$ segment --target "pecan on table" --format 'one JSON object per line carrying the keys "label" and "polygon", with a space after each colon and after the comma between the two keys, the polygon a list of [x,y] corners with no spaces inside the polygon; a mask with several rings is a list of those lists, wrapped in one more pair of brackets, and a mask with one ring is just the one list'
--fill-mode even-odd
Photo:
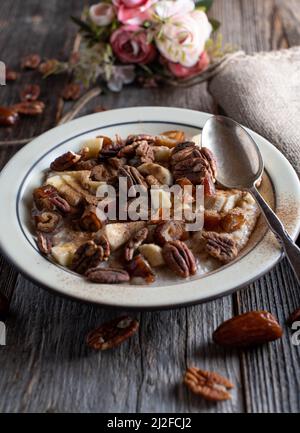
{"label": "pecan on table", "polygon": [[205,241],[205,249],[208,254],[224,263],[228,263],[236,258],[238,254],[238,250],[235,242],[229,235],[213,232],[204,232],[202,235]]}
{"label": "pecan on table", "polygon": [[142,278],[149,284],[155,281],[155,275],[150,265],[146,259],[140,254],[136,256],[125,266],[128,271],[131,277],[140,277]]}
{"label": "pecan on table", "polygon": [[137,135],[130,135],[127,137],[126,144],[127,145],[131,144],[135,142],[146,141],[148,144],[153,145],[155,144],[156,136],[147,134],[139,134]]}
{"label": "pecan on table", "polygon": [[128,316],[122,316],[118,318],[105,323],[88,334],[86,340],[88,346],[96,350],[105,350],[110,349],[119,345],[129,338],[138,330],[139,326],[139,322],[136,320]]}
{"label": "pecan on table", "polygon": [[167,265],[174,273],[183,278],[186,278],[190,276],[195,274],[197,269],[196,264],[195,258],[191,250],[187,247],[185,243],[179,240],[176,240],[165,243],[163,247],[162,254],[165,261]]}
{"label": "pecan on table", "polygon": [[41,59],[39,55],[37,54],[32,54],[25,56],[21,61],[21,68],[26,69],[36,69],[39,65],[41,61]]}
{"label": "pecan on table", "polygon": [[40,86],[36,84],[27,84],[20,92],[20,98],[22,102],[29,101],[36,101],[38,98],[40,94]]}
{"label": "pecan on table", "polygon": [[157,244],[161,246],[162,246],[167,242],[177,240],[182,240],[186,234],[185,230],[185,226],[183,222],[179,221],[171,220],[165,222],[159,223],[155,229],[154,234],[154,239]]}
{"label": "pecan on table", "polygon": [[40,210],[47,210],[52,211],[56,209],[64,213],[68,213],[71,209],[67,201],[60,196],[57,189],[51,185],[45,185],[35,189],[33,193],[33,196],[36,207]]}
{"label": "pecan on table", "polygon": [[118,178],[123,177],[127,179],[127,188],[129,189],[133,186],[137,186],[139,185],[147,189],[147,184],[144,178],[138,170],[134,167],[127,165],[122,166],[118,171]]}
{"label": "pecan on table", "polygon": [[18,79],[19,74],[15,71],[11,69],[7,68],[6,69],[6,80],[7,82],[12,81],[14,81]]}
{"label": "pecan on table", "polygon": [[56,212],[50,211],[45,211],[35,216],[35,221],[37,230],[41,232],[50,233],[54,231],[57,227],[61,221],[62,219],[61,215]]}
{"label": "pecan on table", "polygon": [[105,257],[104,249],[100,243],[99,245],[97,240],[89,240],[81,245],[75,252],[72,262],[71,267],[72,270],[80,274],[84,274],[88,269],[97,267],[104,259]]}
{"label": "pecan on table", "polygon": [[2,293],[0,293],[0,320],[5,320],[8,314],[9,310],[9,301],[7,297]]}
{"label": "pecan on table", "polygon": [[96,206],[92,205],[88,205],[85,209],[79,221],[79,226],[80,224],[81,229],[85,231],[96,232],[101,229],[102,225],[102,223],[98,218],[96,212]]}
{"label": "pecan on table", "polygon": [[82,156],[71,151],[69,151],[64,154],[56,158],[50,165],[51,170],[58,171],[63,171],[71,169],[74,166],[80,161],[81,157]]}
{"label": "pecan on table", "polygon": [[44,102],[37,100],[33,100],[35,101],[25,101],[14,105],[13,107],[18,113],[23,115],[34,116],[42,114],[45,108],[45,106]]}
{"label": "pecan on table", "polygon": [[38,232],[37,235],[37,245],[39,249],[42,254],[50,254],[52,247],[52,240],[50,236],[44,233]]}
{"label": "pecan on table", "polygon": [[236,316],[222,323],[213,333],[213,339],[215,343],[225,346],[238,347],[248,347],[266,343],[277,339],[281,337],[283,333],[282,329],[275,317],[270,313],[266,311],[251,311],[246,313]]}
{"label": "pecan on table", "polygon": [[56,69],[59,63],[57,59],[47,59],[47,60],[39,64],[38,71],[44,76],[46,76],[54,72]]}
{"label": "pecan on table", "polygon": [[214,401],[222,401],[231,399],[231,396],[229,390],[235,386],[226,378],[215,372],[206,371],[193,367],[187,368],[184,378],[184,382],[187,386],[193,393],[201,396],[207,400]]}
{"label": "pecan on table", "polygon": [[148,235],[148,230],[146,227],[137,231],[129,241],[126,245],[124,250],[125,254],[125,260],[128,261],[132,260],[135,252],[139,247],[146,239]]}
{"label": "pecan on table", "polygon": [[128,272],[126,270],[117,268],[109,267],[105,268],[96,267],[89,269],[85,272],[85,275],[89,281],[102,284],[116,284],[128,282],[130,279]]}

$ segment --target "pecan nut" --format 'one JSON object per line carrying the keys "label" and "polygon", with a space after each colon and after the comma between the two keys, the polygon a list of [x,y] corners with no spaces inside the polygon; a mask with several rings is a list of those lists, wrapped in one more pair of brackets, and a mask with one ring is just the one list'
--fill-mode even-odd
{"label": "pecan nut", "polygon": [[297,309],[291,314],[287,320],[287,322],[288,326],[292,327],[293,323],[299,321],[300,323],[300,308]]}
{"label": "pecan nut", "polygon": [[211,179],[212,183],[215,181],[217,169],[216,168],[216,163],[212,153],[206,148],[200,148],[192,142],[184,142],[176,146],[171,156],[170,162],[175,180],[182,178],[186,178],[196,185],[204,184],[204,188],[212,185],[207,182]]}
{"label": "pecan nut", "polygon": [[81,91],[81,87],[80,84],[76,83],[70,83],[66,85],[62,92],[62,95],[63,99],[68,100],[77,100],[80,96]]}
{"label": "pecan nut", "polygon": [[105,350],[110,349],[119,345],[132,336],[138,330],[139,326],[139,322],[136,320],[128,316],[122,316],[118,318],[110,321],[103,324],[99,327],[92,331],[87,335],[86,340],[87,345],[93,349],[98,350]]}
{"label": "pecan nut", "polygon": [[51,185],[45,185],[35,189],[33,193],[34,203],[35,201],[36,207],[40,210],[47,210],[52,211],[56,209],[64,213],[70,212],[71,208],[67,201],[60,196],[56,188]]}
{"label": "pecan nut", "polygon": [[0,109],[0,126],[12,126],[16,123],[19,118],[19,116],[16,110],[12,107],[7,107],[1,106]]}
{"label": "pecan nut", "polygon": [[109,137],[103,136],[99,136],[103,139],[102,148],[102,149],[99,155],[99,162],[104,162],[109,158],[116,157],[124,145],[124,143],[122,139],[118,136],[116,136],[116,139],[114,143]]}
{"label": "pecan nut", "polygon": [[4,294],[0,293],[0,320],[5,320],[8,314],[9,310],[9,301],[8,299]]}
{"label": "pecan nut", "polygon": [[41,59],[39,55],[37,54],[32,54],[25,56],[21,61],[21,67],[24,69],[36,69],[39,65],[41,61]]}
{"label": "pecan nut", "polygon": [[6,81],[8,82],[10,81],[14,81],[18,79],[18,75],[20,75],[15,71],[11,69],[7,68],[6,69]]}
{"label": "pecan nut", "polygon": [[142,228],[136,232],[126,245],[125,248],[125,260],[128,261],[132,260],[135,252],[142,244],[146,239],[148,235],[148,229],[146,228]]}
{"label": "pecan nut", "polygon": [[224,263],[228,263],[236,258],[238,254],[238,250],[235,241],[231,237],[227,235],[214,232],[206,232],[202,234],[205,241],[205,249],[208,254]]}
{"label": "pecan nut", "polygon": [[136,256],[129,262],[128,263],[126,267],[131,277],[140,277],[142,278],[149,284],[155,281],[155,274],[147,260],[140,254]]}
{"label": "pecan nut", "polygon": [[283,332],[281,327],[275,317],[270,313],[266,311],[252,311],[234,317],[222,323],[213,333],[213,339],[215,343],[225,346],[240,347],[246,347],[266,343],[277,339],[281,337]]}
{"label": "pecan nut", "polygon": [[54,59],[48,59],[44,62],[40,63],[39,68],[38,66],[38,71],[45,77],[51,74],[52,73],[56,70],[59,63],[58,60]]}
{"label": "pecan nut", "polygon": [[96,206],[92,205],[88,205],[85,209],[83,214],[80,219],[79,224],[82,230],[86,231],[95,232],[96,232],[101,229],[102,225],[102,223],[97,216],[96,211]]}
{"label": "pecan nut", "polygon": [[39,249],[42,254],[50,254],[52,247],[52,241],[51,237],[50,237],[44,233],[38,232],[37,235],[37,245]]}
{"label": "pecan nut", "polygon": [[56,158],[50,165],[51,170],[58,171],[63,171],[68,170],[78,163],[82,156],[71,151],[69,151],[64,154]]}
{"label": "pecan nut", "polygon": [[118,171],[118,178],[122,177],[126,178],[127,182],[127,188],[129,189],[133,186],[137,186],[139,185],[146,189],[147,189],[147,184],[143,176],[142,175],[135,167],[127,165],[122,166]]}
{"label": "pecan nut", "polygon": [[61,221],[61,215],[56,212],[50,211],[45,211],[40,214],[35,216],[36,228],[41,232],[50,233],[54,231],[57,227]]}
{"label": "pecan nut", "polygon": [[35,116],[43,113],[45,106],[44,102],[37,100],[33,101],[26,101],[18,103],[13,106],[14,110],[20,114],[25,115],[31,116]]}
{"label": "pecan nut", "polygon": [[185,243],[179,240],[168,242],[163,246],[162,254],[165,261],[167,265],[172,271],[182,278],[186,278],[190,276],[195,274],[197,269],[196,264],[195,258],[191,250],[187,247]]}
{"label": "pecan nut", "polygon": [[95,268],[88,269],[85,275],[87,279],[93,282],[103,284],[116,284],[128,282],[130,279],[128,272],[126,270],[117,268],[110,267],[106,268],[94,267]]}
{"label": "pecan nut", "polygon": [[235,386],[226,378],[215,372],[207,371],[199,369],[194,367],[187,368],[184,378],[184,382],[187,386],[193,393],[201,396],[207,400],[214,401],[222,401],[231,399],[231,395],[229,391]]}
{"label": "pecan nut", "polygon": [[72,260],[71,269],[76,272],[80,274],[85,274],[88,269],[97,267],[104,259],[104,250],[102,246],[97,244],[99,243],[95,240],[91,240],[84,243],[76,250]]}
{"label": "pecan nut", "polygon": [[186,232],[185,231],[185,226],[183,222],[179,221],[176,221],[171,220],[161,223],[159,223],[155,229],[153,236],[155,241],[158,245],[162,246],[167,242],[173,241],[176,240],[182,240],[185,236]]}
{"label": "pecan nut", "polygon": [[29,101],[36,101],[38,98],[40,94],[40,86],[36,84],[31,84],[33,85],[27,84],[20,92],[20,98],[22,102]]}

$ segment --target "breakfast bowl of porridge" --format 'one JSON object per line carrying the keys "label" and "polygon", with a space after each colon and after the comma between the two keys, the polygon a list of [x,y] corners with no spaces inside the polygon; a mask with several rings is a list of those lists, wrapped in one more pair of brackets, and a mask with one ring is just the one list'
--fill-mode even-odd
{"label": "breakfast bowl of porridge", "polygon": [[[267,271],[281,258],[282,254],[274,236],[270,233],[255,201],[248,191],[222,188],[216,181],[219,163],[212,151],[202,145],[201,130],[211,115],[190,110],[159,107],[139,107],[98,113],[80,118],[45,133],[23,148],[7,165],[1,173],[0,184],[5,205],[0,228],[0,239],[2,251],[25,275],[39,284],[61,295],[96,304],[126,308],[151,309],[168,308],[203,302],[226,294],[245,286]],[[258,186],[260,192],[279,216],[294,239],[297,235],[300,227],[300,190],[298,177],[284,156],[267,141],[252,131],[248,131],[259,146],[266,167]]]}

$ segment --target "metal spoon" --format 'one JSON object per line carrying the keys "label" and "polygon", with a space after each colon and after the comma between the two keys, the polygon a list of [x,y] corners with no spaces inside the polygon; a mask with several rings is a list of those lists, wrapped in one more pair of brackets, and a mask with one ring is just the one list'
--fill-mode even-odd
{"label": "metal spoon", "polygon": [[300,283],[300,250],[288,234],[282,223],[257,190],[255,184],[262,174],[264,167],[262,156],[256,143],[248,133],[241,125],[229,118],[221,116],[212,116],[206,123],[202,132],[202,145],[209,148],[214,154],[218,163],[218,170],[217,179],[218,183],[227,188],[234,189],[235,188],[248,191],[252,194],[259,206],[267,221],[269,226],[282,246],[299,283]]}

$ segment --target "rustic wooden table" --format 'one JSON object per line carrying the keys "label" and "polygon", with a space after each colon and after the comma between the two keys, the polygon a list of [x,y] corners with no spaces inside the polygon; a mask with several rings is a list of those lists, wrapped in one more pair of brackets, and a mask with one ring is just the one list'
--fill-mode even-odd
{"label": "rustic wooden table", "polygon": [[[91,353],[85,347],[84,338],[88,330],[119,313],[62,299],[48,293],[25,279],[1,257],[1,290],[11,295],[11,314],[7,322],[8,335],[6,347],[0,347],[0,412],[207,412],[300,412],[300,378],[298,370],[300,359],[300,347],[292,346],[290,332],[286,328],[283,339],[260,348],[240,352],[220,350],[212,344],[211,335],[217,324],[237,313],[257,309],[266,309],[274,313],[283,323],[288,313],[300,305],[300,290],[285,259],[269,273],[236,294],[203,305],[170,311],[137,313],[141,327],[138,335],[115,350],[102,353]],[[0,58],[13,68],[18,67],[22,56],[34,52],[46,57],[68,58],[73,43],[76,29],[69,19],[70,14],[79,16],[84,2],[79,0],[38,2],[33,0],[1,0],[0,5]],[[221,21],[224,40],[248,51],[270,50],[300,44],[300,0],[216,0],[210,14]],[[142,105],[160,105],[185,107],[215,113],[218,109],[202,84],[189,90],[159,89],[147,90],[128,88],[119,94],[108,94],[96,99],[86,109],[87,113],[92,111],[93,106],[101,104],[107,109],[119,107]],[[218,371],[231,379],[236,385],[232,401],[213,405],[192,396],[181,384],[183,372],[188,364]],[[25,119],[14,129],[1,128],[0,140],[9,140],[36,135],[52,127],[55,123],[59,93],[66,80],[62,77],[55,77],[42,83],[42,98],[47,104],[46,113],[39,119]],[[37,72],[25,72],[17,82],[0,88],[0,105],[15,103],[21,85],[38,81]],[[2,144],[0,149],[1,167],[18,150],[18,146]]]}

